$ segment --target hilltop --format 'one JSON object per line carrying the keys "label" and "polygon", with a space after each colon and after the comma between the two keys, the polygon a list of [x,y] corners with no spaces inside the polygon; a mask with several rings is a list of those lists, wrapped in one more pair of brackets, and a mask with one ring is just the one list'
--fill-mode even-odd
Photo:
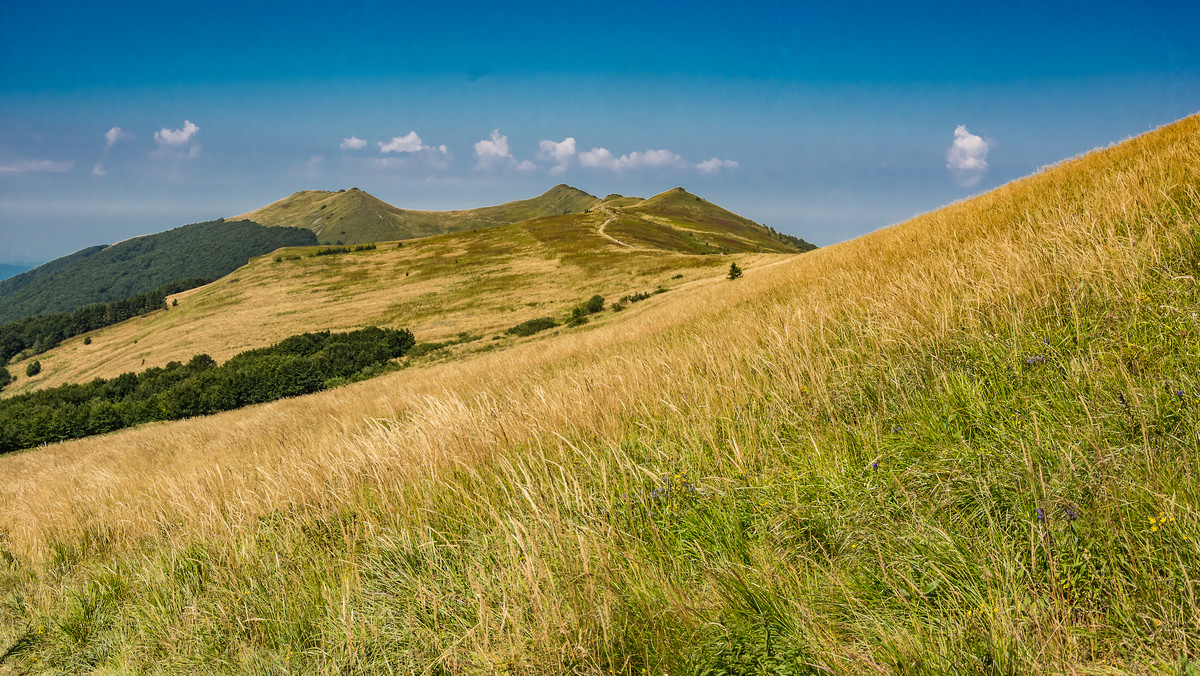
{"label": "hilltop", "polygon": [[[716,254],[736,255],[740,265],[747,263],[746,253],[788,254],[800,251],[767,229],[678,189],[646,200],[633,198],[629,207],[598,206],[583,212],[537,218],[481,229],[399,242],[379,243],[375,248],[332,255],[316,255],[323,247],[295,247],[255,259],[232,274],[202,288],[172,295],[177,306],[73,338],[43,354],[29,356],[9,367],[17,379],[0,396],[11,396],[44,387],[118,376],[123,372],[188,360],[201,352],[221,361],[245,349],[263,347],[296,333],[381,326],[411,329],[421,341],[444,342],[462,334],[488,339],[461,346],[458,351],[507,346],[515,341],[502,333],[513,325],[550,314],[564,315],[574,305],[596,294],[615,301],[625,295],[646,294],[722,274],[731,259]],[[23,377],[25,366],[36,357],[43,368],[35,377]],[[557,188],[546,195],[570,196]],[[688,211],[674,205],[687,200]]]}
{"label": "hilltop", "polygon": [[397,208],[357,188],[333,192],[314,190],[303,191],[238,217],[266,225],[309,228],[316,234],[321,244],[358,244],[370,242],[403,240],[501,225],[534,218],[581,212],[599,201],[596,197],[561,183],[538,197],[506,203],[501,205],[454,211],[422,211]]}

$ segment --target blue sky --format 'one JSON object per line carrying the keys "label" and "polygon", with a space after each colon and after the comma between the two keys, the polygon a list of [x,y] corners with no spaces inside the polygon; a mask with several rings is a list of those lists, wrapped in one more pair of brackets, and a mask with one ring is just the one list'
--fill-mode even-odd
{"label": "blue sky", "polygon": [[7,39],[0,43],[0,262],[44,261],[87,246],[244,212],[303,189],[360,187],[399,207],[437,209],[480,206],[533,196],[562,181],[601,196],[613,192],[647,196],[680,185],[759,222],[823,245],[842,241],[1035,171],[1040,167],[1200,111],[1200,10],[1195,3],[1046,2],[925,4],[851,3],[608,3],[578,7],[568,3],[139,3],[52,3],[8,0],[0,11]]}

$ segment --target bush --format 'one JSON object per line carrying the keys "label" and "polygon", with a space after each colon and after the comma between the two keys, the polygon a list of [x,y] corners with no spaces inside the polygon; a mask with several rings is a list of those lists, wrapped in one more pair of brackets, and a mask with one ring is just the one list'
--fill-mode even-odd
{"label": "bush", "polygon": [[[297,335],[269,347],[242,352],[220,366],[208,355],[198,354],[186,364],[177,361],[136,374],[130,372],[108,381],[98,378],[86,384],[60,386],[0,400],[0,453],[57,441],[97,434],[144,422],[180,419],[313,392],[336,383],[351,382],[375,375],[393,367],[387,362],[410,351],[415,341],[410,331],[369,328],[335,335],[327,331]],[[39,362],[29,363],[30,375],[40,369]]]}
{"label": "bush", "polygon": [[83,344],[85,345],[89,345],[92,343],[92,339],[89,335],[83,339]]}
{"label": "bush", "polygon": [[586,311],[590,314],[598,313],[604,310],[605,300],[601,295],[595,295],[587,301],[585,307]]}
{"label": "bush", "polygon": [[10,372],[6,368],[0,367],[0,389],[1,389],[13,381],[14,379]]}
{"label": "bush", "polygon": [[743,271],[735,262],[731,262],[730,268],[728,273],[727,278],[731,280],[735,280],[739,278],[743,275]]}
{"label": "bush", "polygon": [[29,363],[26,368],[26,375],[30,377],[34,376],[41,372],[41,365],[40,360],[35,360]]}
{"label": "bush", "polygon": [[551,317],[541,317],[543,318],[532,319],[507,329],[506,333],[518,336],[529,336],[534,334],[557,326],[557,322]]}

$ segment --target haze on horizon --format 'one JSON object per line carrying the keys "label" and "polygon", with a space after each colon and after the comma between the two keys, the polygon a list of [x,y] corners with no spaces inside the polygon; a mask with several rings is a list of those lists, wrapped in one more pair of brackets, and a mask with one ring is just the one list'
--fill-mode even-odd
{"label": "haze on horizon", "polygon": [[614,192],[647,196],[680,185],[740,214],[821,245],[848,239],[1200,110],[1200,47],[1193,34],[1200,12],[1194,3],[1164,3],[1152,11],[1131,2],[1049,2],[970,6],[945,3],[902,8],[869,1],[820,7],[770,1],[732,9],[724,3],[698,2],[687,6],[608,2],[601,13],[549,3],[488,4],[464,2],[415,7],[358,2],[347,6],[308,2],[186,5],[64,3],[50,17],[43,4],[17,0],[6,4],[7,37],[0,52],[0,263],[48,260],[84,247],[252,210],[299,190],[359,187],[400,208],[464,209],[534,196],[561,182],[601,196]]}

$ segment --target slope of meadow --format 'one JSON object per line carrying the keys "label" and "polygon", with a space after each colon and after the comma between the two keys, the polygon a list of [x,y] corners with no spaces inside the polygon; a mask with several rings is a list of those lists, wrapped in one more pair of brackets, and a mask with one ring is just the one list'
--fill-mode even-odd
{"label": "slope of meadow", "polygon": [[1200,567],[1200,380],[1200,291],[1200,118],[1194,117],[860,239],[769,264],[748,261],[743,279],[696,281],[593,327],[448,363],[419,367],[318,395],[0,457],[0,670],[55,673],[990,673],[1192,673],[1200,650],[1196,572]]}
{"label": "slope of meadow", "polygon": [[[621,209],[555,216],[412,241],[384,243],[371,250],[316,256],[321,247],[294,247],[263,256],[212,284],[170,297],[170,308],[67,340],[51,351],[14,362],[9,371],[18,377],[0,396],[10,396],[67,383],[80,383],[189,359],[202,352],[221,362],[242,350],[266,346],[296,333],[380,326],[410,329],[423,341],[440,342],[469,336],[478,339],[458,350],[504,347],[513,341],[502,332],[520,322],[549,315],[562,316],[573,306],[597,293],[612,302],[625,295],[650,292],[713,276],[730,259],[702,254],[794,250],[787,242],[774,239],[771,232],[706,202],[707,208],[672,222],[653,208],[627,214]],[[36,358],[43,366],[38,374],[25,378],[25,365]],[[754,258],[738,254],[739,265]],[[726,220],[738,226],[721,229]]]}

